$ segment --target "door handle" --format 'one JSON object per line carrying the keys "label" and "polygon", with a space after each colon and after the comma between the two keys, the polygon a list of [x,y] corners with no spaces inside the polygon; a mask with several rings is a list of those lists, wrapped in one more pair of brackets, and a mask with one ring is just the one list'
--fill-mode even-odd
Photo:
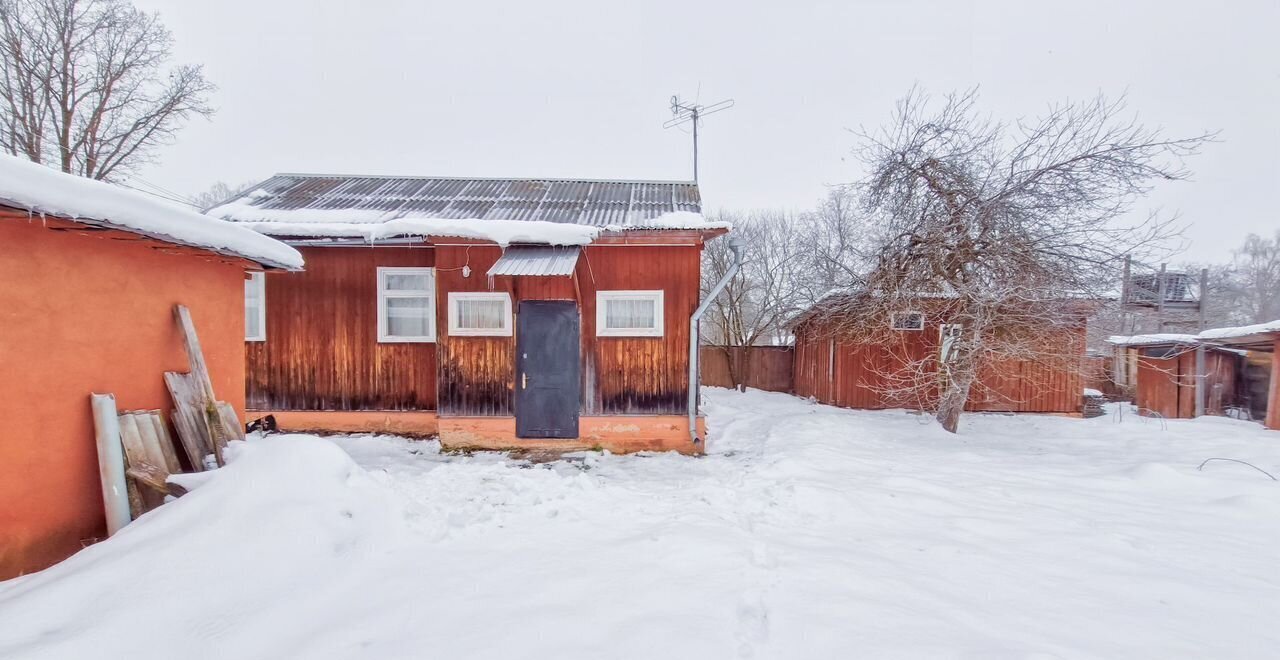
{"label": "door handle", "polygon": [[527,373],[523,373],[522,376],[522,389],[527,389],[527,384],[528,380]]}

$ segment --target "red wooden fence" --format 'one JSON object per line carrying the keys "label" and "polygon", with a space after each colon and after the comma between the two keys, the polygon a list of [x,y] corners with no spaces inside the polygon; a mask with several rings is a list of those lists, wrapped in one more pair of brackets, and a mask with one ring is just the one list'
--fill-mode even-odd
{"label": "red wooden fence", "polygon": [[700,350],[700,381],[702,385],[730,388],[735,386],[730,368],[731,362],[740,380],[748,387],[769,391],[790,393],[793,389],[793,369],[794,353],[791,347],[758,346],[740,347],[702,346]]}

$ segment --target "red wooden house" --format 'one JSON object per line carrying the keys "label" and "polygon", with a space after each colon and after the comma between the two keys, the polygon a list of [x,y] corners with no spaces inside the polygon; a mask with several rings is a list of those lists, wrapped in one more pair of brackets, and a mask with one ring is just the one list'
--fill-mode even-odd
{"label": "red wooden house", "polygon": [[700,257],[704,242],[728,231],[702,219],[697,185],[673,182],[278,175],[208,212],[297,246],[307,258],[307,272],[269,279],[249,297],[260,323],[246,338],[249,418],[273,415],[282,429],[437,434],[446,447],[504,448],[521,447],[700,450],[689,424],[690,317],[699,303]]}
{"label": "red wooden house", "polygon": [[187,305],[196,323],[216,393],[243,415],[244,350],[244,296],[247,271],[301,268],[302,258],[295,250],[261,235],[108,184],[69,175],[7,155],[0,155],[0,310],[0,406],[4,421],[0,440],[0,580],[51,565],[106,534],[102,490],[89,393],[113,393],[120,409],[172,409],[163,378],[164,371],[187,371],[188,361],[173,317],[174,304]]}
{"label": "red wooden house", "polygon": [[[927,365],[939,358],[946,334],[956,331],[943,300],[923,297],[912,307],[885,319],[876,343],[860,342],[842,335],[833,319],[823,311],[843,303],[844,295],[835,295],[819,303],[790,323],[795,337],[794,381],[795,393],[831,405],[859,409],[913,408],[918,402],[901,396],[893,382],[904,364]],[[980,365],[978,381],[971,389],[966,409],[973,411],[1080,413],[1083,399],[1086,315],[1082,310],[1077,323],[1054,333],[1054,340],[1067,347],[1066,355],[1079,355],[1079,362],[1056,360],[1008,360]]]}

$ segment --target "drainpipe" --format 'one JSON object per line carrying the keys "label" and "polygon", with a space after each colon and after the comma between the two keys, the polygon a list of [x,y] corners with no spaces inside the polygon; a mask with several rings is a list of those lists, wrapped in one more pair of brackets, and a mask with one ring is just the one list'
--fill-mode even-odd
{"label": "drainpipe", "polygon": [[739,270],[742,264],[745,242],[738,235],[730,235],[728,239],[730,249],[734,256],[734,260],[727,271],[714,286],[693,313],[690,319],[689,376],[688,399],[689,436],[695,445],[701,442],[697,436],[696,421],[698,405],[699,341],[699,321],[713,301],[727,285],[730,280]]}

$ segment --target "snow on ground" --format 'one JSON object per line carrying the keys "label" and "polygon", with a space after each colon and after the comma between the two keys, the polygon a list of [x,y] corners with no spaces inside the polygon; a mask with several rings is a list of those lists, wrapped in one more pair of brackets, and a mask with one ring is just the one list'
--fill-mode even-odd
{"label": "snow on ground", "polygon": [[380,437],[276,436],[240,444],[228,466],[208,476],[189,494],[52,569],[0,584],[0,657],[369,658],[965,658],[1274,658],[1280,639],[1274,616],[1280,611],[1280,484],[1244,465],[1218,461],[1196,470],[1208,456],[1236,457],[1280,476],[1280,435],[1246,422],[1214,418],[1191,421],[967,415],[958,438],[908,412],[843,411],[779,394],[709,390],[706,399],[712,437],[709,456],[585,454],[538,466],[492,454],[441,456],[435,443]]}

